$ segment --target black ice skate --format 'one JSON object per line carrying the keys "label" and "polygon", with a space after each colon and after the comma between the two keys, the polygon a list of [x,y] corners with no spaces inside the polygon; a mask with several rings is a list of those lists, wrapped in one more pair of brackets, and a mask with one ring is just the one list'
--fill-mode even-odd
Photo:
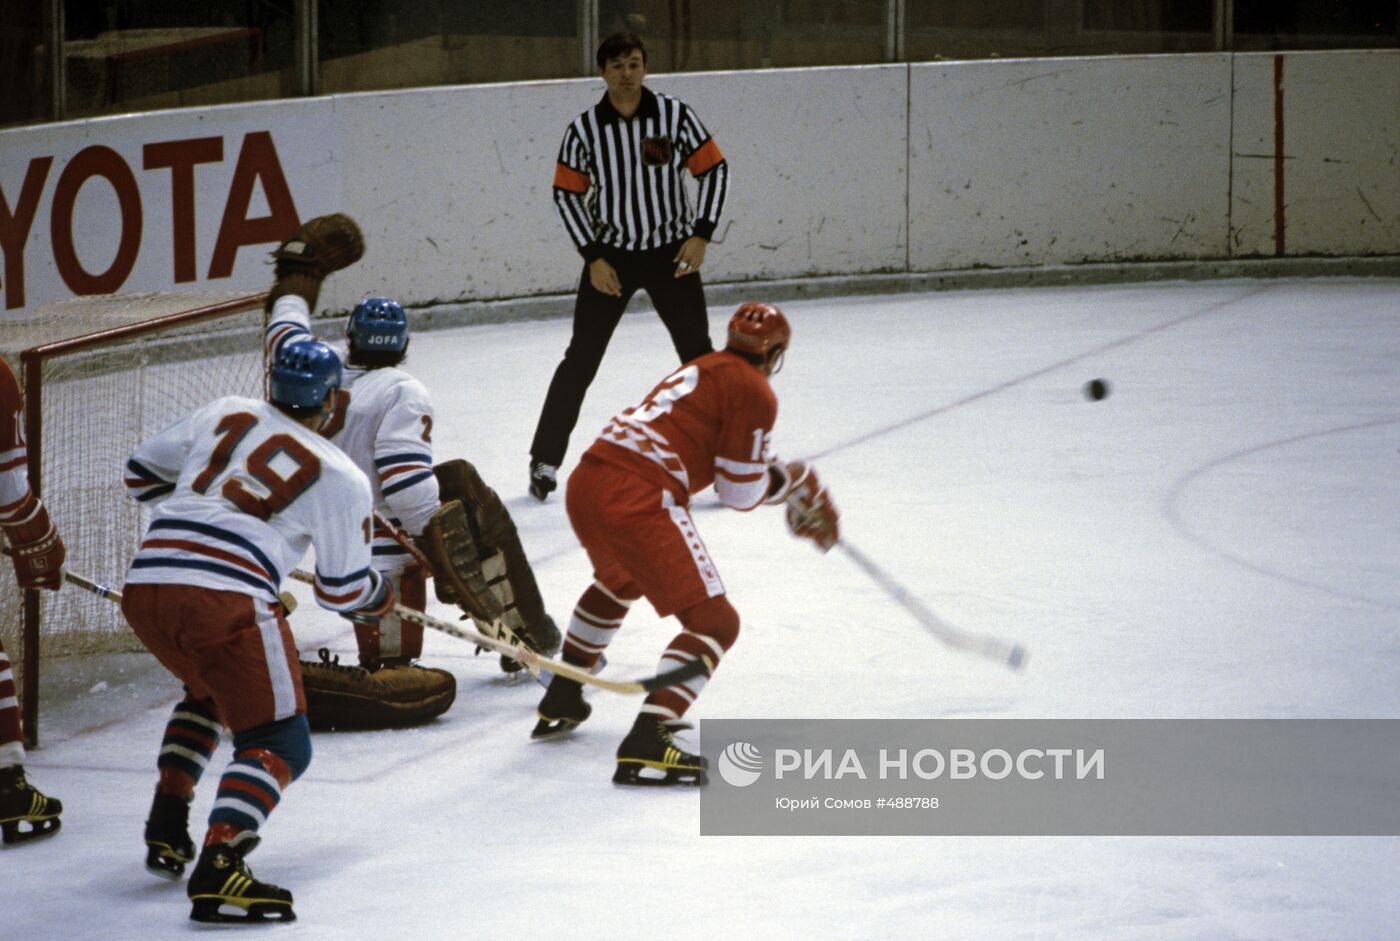
{"label": "black ice skate", "polygon": [[186,867],[195,857],[194,847],[188,832],[189,801],[179,796],[156,792],[145,827],[144,838],[147,847],[146,868],[154,874],[172,880],[181,879]]}
{"label": "black ice skate", "polygon": [[582,697],[582,683],[555,674],[537,709],[539,720],[531,735],[534,739],[546,739],[560,736],[570,731],[588,718],[591,713],[591,707]]}
{"label": "black ice skate", "polygon": [[200,922],[231,922],[294,921],[296,917],[292,907],[292,895],[288,890],[256,880],[244,860],[244,854],[253,847],[247,846],[241,850],[226,842],[204,847],[188,882],[187,893],[192,903],[190,919]]}
{"label": "black ice skate", "polygon": [[632,729],[620,745],[617,752],[618,767],[612,779],[615,784],[631,786],[705,786],[708,781],[707,775],[708,761],[703,757],[685,752],[675,745],[672,737],[675,728],[689,727],[682,723],[668,723],[654,715],[645,713],[638,716]]}
{"label": "black ice skate", "polygon": [[59,816],[62,812],[61,801],[46,796],[27,783],[22,766],[0,769],[0,836],[5,844],[14,844],[53,834],[61,828]]}
{"label": "black ice skate", "polygon": [[546,500],[549,494],[557,488],[557,467],[538,461],[532,461],[530,465],[530,475],[529,492],[536,499],[542,502]]}

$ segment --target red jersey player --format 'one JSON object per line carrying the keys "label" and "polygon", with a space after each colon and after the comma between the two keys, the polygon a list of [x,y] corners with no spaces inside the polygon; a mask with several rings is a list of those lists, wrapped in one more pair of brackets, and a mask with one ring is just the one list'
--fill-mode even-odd
{"label": "red jersey player", "polygon": [[[561,653],[567,663],[595,669],[633,602],[645,595],[660,616],[677,615],[683,629],[661,655],[662,670],[701,658],[708,670],[694,681],[650,693],[618,752],[614,783],[629,785],[706,784],[706,760],[675,747],[672,733],[738,635],[740,621],[689,512],[689,497],[713,484],[722,503],[744,512],[763,504],[786,503],[789,529],[827,551],[838,541],[838,512],[811,468],[801,462],[781,463],[772,456],[769,443],[778,403],[767,378],[778,370],[792,335],[787,319],[775,305],[741,305],[729,322],[727,348],[693,359],[657,385],[641,403],[615,417],[583,456],[567,482],[566,505],[570,521],[593,566],[595,580],[577,601]],[[591,710],[577,682],[555,676],[540,704],[536,738],[566,732],[587,718]]]}
{"label": "red jersey player", "polygon": [[[20,390],[9,364],[0,358],[0,527],[13,559],[18,584],[22,588],[42,588],[56,591],[60,586],[65,547],[45,508],[29,487]],[[15,684],[10,659],[0,643],[0,831],[6,844],[52,833],[59,829],[62,806],[58,800],[46,797],[26,782],[23,766],[25,755]]]}

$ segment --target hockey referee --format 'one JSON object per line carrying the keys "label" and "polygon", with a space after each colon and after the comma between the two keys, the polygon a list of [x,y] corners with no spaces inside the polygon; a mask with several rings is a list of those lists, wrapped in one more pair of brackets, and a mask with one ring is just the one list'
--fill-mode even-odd
{"label": "hockey referee", "polygon": [[[557,487],[557,475],[584,398],[629,299],[639,289],[646,290],[669,333],[682,363],[712,351],[700,270],[725,202],[729,169],[719,149],[692,109],[680,100],[642,87],[647,71],[645,46],[635,33],[617,33],[602,41],[595,58],[607,88],[604,98],[567,126],[552,186],[558,214],[585,263],[577,295],[570,343],[554,374],[531,445],[530,493],[541,502]],[[683,186],[683,170],[699,180],[698,207],[692,211]]]}

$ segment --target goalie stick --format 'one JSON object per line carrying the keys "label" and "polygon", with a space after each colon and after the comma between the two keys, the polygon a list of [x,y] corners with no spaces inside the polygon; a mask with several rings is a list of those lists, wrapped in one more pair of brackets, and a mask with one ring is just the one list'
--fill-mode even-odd
{"label": "goalie stick", "polygon": [[[703,659],[693,660],[673,670],[640,679],[623,681],[609,680],[594,675],[582,668],[545,657],[522,645],[514,644],[488,635],[480,630],[465,627],[395,604],[392,609],[401,619],[410,620],[451,636],[477,644],[516,660],[531,669],[545,672],[621,694],[640,694],[684,683],[708,671],[710,665]],[[314,584],[314,575],[299,569],[292,572],[292,577],[300,581]]]}
{"label": "goalie stick", "polygon": [[997,638],[963,631],[950,625],[927,607],[846,538],[842,538],[835,544],[894,600],[940,641],[948,647],[998,661],[1016,671],[1023,669],[1028,657],[1027,651],[1019,644]]}

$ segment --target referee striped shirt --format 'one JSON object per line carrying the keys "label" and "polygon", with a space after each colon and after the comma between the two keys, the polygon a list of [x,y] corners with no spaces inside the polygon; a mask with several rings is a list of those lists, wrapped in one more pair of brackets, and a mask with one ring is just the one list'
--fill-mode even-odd
{"label": "referee striped shirt", "polygon": [[[560,148],[553,186],[555,206],[570,237],[587,262],[602,256],[604,247],[635,251],[657,248],[697,234],[710,240],[718,223],[727,192],[728,166],[718,147],[693,110],[680,100],[642,88],[639,108],[630,120],[622,117],[604,95],[601,101],[569,124]],[[683,184],[683,170],[699,181],[697,207],[690,206]]]}

